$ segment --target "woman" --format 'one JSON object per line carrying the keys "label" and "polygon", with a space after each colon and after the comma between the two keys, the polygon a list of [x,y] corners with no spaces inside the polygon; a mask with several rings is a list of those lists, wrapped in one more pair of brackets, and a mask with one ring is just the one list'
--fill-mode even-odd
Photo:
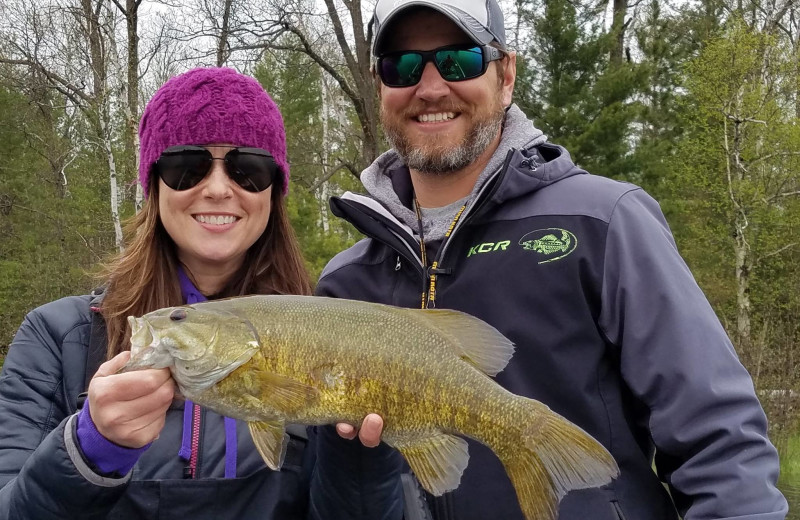
{"label": "woman", "polygon": [[[128,315],[139,315],[162,307],[245,294],[310,294],[310,284],[297,243],[288,220],[285,199],[289,178],[284,129],[279,109],[256,81],[227,68],[196,69],[168,81],[147,104],[139,130],[141,147],[139,177],[148,201],[131,224],[127,250],[106,266],[104,294],[64,298],[30,312],[12,342],[0,379],[0,518],[182,518],[290,519],[307,517],[311,480],[320,478],[311,469],[314,459],[302,429],[291,434],[282,471],[267,470],[253,445],[245,423],[219,416],[192,403],[174,400],[176,387],[167,369],[116,374],[129,358]],[[349,502],[348,492],[328,494],[337,479],[324,474],[326,495],[312,501],[312,516],[336,517],[336,498]],[[78,396],[85,391],[85,371],[94,372],[87,354],[99,342],[107,358],[91,380],[83,407]]]}

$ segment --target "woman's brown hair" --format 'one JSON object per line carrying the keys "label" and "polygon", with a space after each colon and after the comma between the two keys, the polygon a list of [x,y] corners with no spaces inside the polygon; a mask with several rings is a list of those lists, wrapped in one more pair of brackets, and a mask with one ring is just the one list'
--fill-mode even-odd
{"label": "woman's brown hair", "polygon": [[[156,309],[184,304],[178,274],[179,265],[175,245],[162,225],[159,214],[159,183],[154,179],[150,184],[149,197],[142,211],[126,223],[126,235],[133,237],[126,249],[102,267],[101,277],[106,285],[101,311],[107,325],[108,345],[107,356],[110,358],[129,348],[130,331],[126,320],[129,315],[139,316]],[[226,297],[250,294],[296,294],[307,295],[311,293],[311,284],[295,234],[289,222],[285,196],[277,183],[272,189],[270,218],[265,231],[249,249],[241,267],[224,288],[213,297]]]}

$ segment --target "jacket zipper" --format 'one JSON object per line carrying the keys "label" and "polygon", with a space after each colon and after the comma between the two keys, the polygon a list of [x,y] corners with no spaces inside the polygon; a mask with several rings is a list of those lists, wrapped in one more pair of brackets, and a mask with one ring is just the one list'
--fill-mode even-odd
{"label": "jacket zipper", "polygon": [[[513,149],[508,152],[505,160],[501,168],[497,171],[486,181],[481,189],[476,196],[475,203],[465,210],[465,212],[453,228],[443,244],[436,260],[438,265],[441,265],[445,253],[452,238],[458,229],[462,227],[486,202],[494,193],[501,183],[498,177],[502,176],[509,166],[514,151]],[[490,193],[484,196],[489,191]]]}
{"label": "jacket zipper", "polygon": [[192,438],[191,443],[191,454],[189,464],[190,478],[197,478],[197,468],[199,447],[199,443],[201,419],[201,409],[199,405],[193,404]]}
{"label": "jacket zipper", "polygon": [[[496,190],[500,183],[498,177],[502,176],[509,166],[514,151],[513,149],[508,152],[503,164],[485,183],[476,196],[474,204],[464,210],[464,214],[457,217],[452,228],[448,230],[435,260],[430,267],[426,267],[423,273],[426,284],[429,288],[433,285],[431,282],[439,274],[451,274],[452,270],[448,268],[441,267],[444,259],[445,253],[451,241],[457,230],[461,228],[486,202]],[[435,291],[429,289],[426,297],[424,307],[427,308],[435,308]]]}

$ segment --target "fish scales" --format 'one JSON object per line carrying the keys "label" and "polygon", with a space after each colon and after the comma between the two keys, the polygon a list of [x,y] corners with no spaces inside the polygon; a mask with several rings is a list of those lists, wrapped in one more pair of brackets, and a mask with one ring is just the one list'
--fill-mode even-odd
{"label": "fish scales", "polygon": [[[319,323],[318,334],[308,342],[307,333],[297,327],[276,325],[270,332],[270,337],[277,340],[274,346],[263,347],[279,354],[277,361],[266,369],[285,374],[304,374],[304,382],[319,389],[322,395],[318,406],[306,410],[305,414],[292,418],[306,423],[325,424],[344,417],[355,424],[370,411],[386,416],[386,432],[390,437],[393,430],[422,430],[437,417],[443,418],[438,424],[449,430],[460,430],[474,437],[480,437],[474,427],[482,416],[497,418],[494,414],[482,412],[501,388],[476,369],[464,362],[452,367],[452,353],[440,336],[413,323],[409,331],[408,322],[388,313],[364,312],[351,316],[337,306],[321,315],[317,306],[302,305],[298,309],[287,312],[302,320],[311,319]],[[336,331],[336,336],[347,340],[330,340],[329,331]],[[320,366],[316,360],[321,358],[333,362]],[[325,381],[341,383],[330,387]]]}
{"label": "fish scales", "polygon": [[313,425],[347,422],[358,425],[367,413],[378,413],[384,418],[383,440],[402,452],[423,487],[437,496],[457,487],[468,460],[467,444],[459,435],[469,436],[489,446],[502,462],[516,490],[523,513],[530,520],[554,520],[559,500],[570,490],[604,485],[619,472],[610,454],[590,436],[539,402],[510,393],[489,377],[503,369],[513,353],[513,345],[490,325],[458,311],[405,309],[357,301],[301,296],[250,296],[164,309],[131,320],[132,357],[126,370],[168,366],[183,395],[222,414],[248,421],[256,447],[270,468],[279,469],[284,454],[286,422]]}
{"label": "fish scales", "polygon": [[[264,369],[297,378],[321,391],[321,400],[317,406],[309,408],[292,419],[314,424],[327,424],[347,413],[355,423],[370,411],[386,415],[386,430],[420,428],[436,417],[461,419],[460,424],[445,424],[450,429],[465,429],[470,422],[475,423],[482,414],[483,407],[504,390],[470,365],[463,363],[453,366],[453,354],[441,336],[390,313],[375,312],[371,306],[360,312],[347,312],[333,299],[330,308],[322,309],[303,300],[267,309],[257,305],[252,312],[253,316],[263,315],[266,319],[252,321],[263,342],[262,346]],[[313,334],[292,324],[309,320],[318,324]],[[419,405],[409,408],[410,401]],[[446,413],[446,408],[457,413]]]}

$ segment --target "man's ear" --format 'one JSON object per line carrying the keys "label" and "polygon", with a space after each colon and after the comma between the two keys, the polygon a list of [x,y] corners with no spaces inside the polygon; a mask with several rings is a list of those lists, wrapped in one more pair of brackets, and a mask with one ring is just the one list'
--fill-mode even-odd
{"label": "man's ear", "polygon": [[510,51],[505,59],[501,60],[500,62],[502,77],[502,98],[503,106],[508,107],[512,102],[512,98],[516,77],[516,52]]}

